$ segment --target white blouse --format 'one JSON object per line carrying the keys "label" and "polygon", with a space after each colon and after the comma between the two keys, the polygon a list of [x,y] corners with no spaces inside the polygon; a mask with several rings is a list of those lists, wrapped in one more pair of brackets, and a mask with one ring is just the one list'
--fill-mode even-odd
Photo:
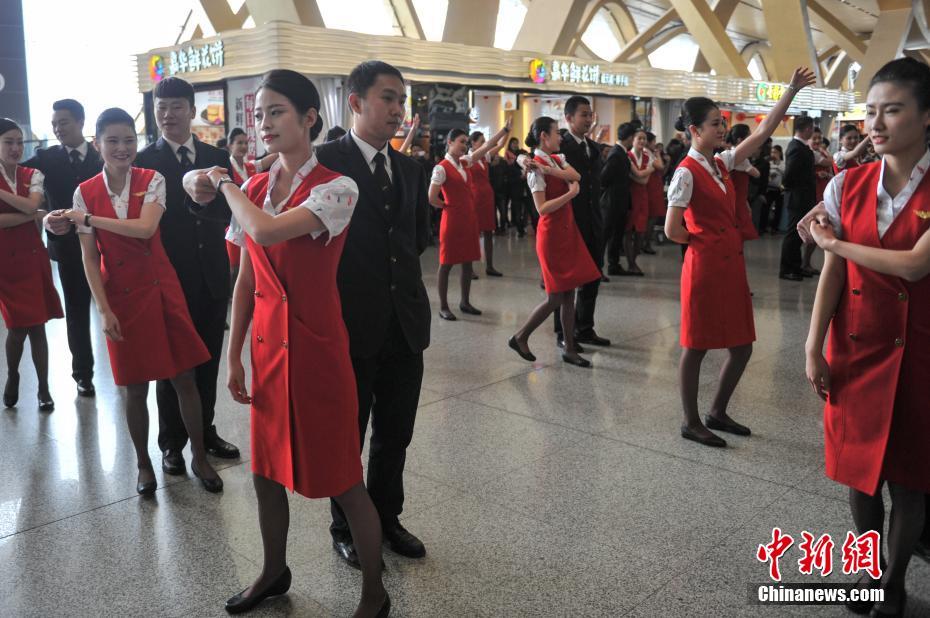
{"label": "white blouse", "polygon": [[[881,169],[877,189],[877,225],[879,237],[883,237],[897,216],[902,212],[930,167],[930,150],[927,150],[912,171],[905,187],[893,198],[888,194],[883,185],[883,180],[885,168],[885,161],[881,160]],[[824,204],[837,238],[841,238],[841,207],[842,189],[845,176],[847,170],[843,170],[830,181],[824,192]]]}
{"label": "white blouse", "polygon": [[240,166],[235,158],[235,157],[230,156],[230,162],[233,169],[240,178],[243,179],[243,186],[246,180],[250,177],[248,173],[244,164]]}
{"label": "white blouse", "polygon": [[[546,184],[545,175],[539,172],[532,171],[527,174],[527,180],[531,193],[545,192],[546,188]],[[543,158],[550,166],[555,167],[564,168],[565,164],[565,159],[564,155],[558,154],[548,154],[539,149],[535,149],[534,155]]]}
{"label": "white blouse", "polygon": [[[313,239],[319,238],[324,232],[330,234],[326,244],[345,230],[349,223],[358,200],[358,189],[355,181],[345,176],[340,176],[334,180],[314,186],[306,200],[294,207],[308,209],[321,220],[326,229],[310,233]],[[276,205],[272,204],[271,196],[282,165],[280,159],[276,160],[269,170],[269,181],[262,208],[264,212],[273,215],[280,214],[299,186],[318,163],[314,152],[294,176],[287,196]],[[239,246],[245,246],[245,233],[238,221],[233,216],[225,239]],[[246,192],[251,178],[242,185],[242,191]]]}
{"label": "white blouse", "polygon": [[[44,174],[37,169],[29,168],[34,170],[29,186],[29,193],[44,193]],[[17,192],[17,185],[16,181],[7,176],[5,168],[0,165],[0,173],[2,173],[3,178],[14,194]],[[16,170],[17,175],[22,166],[17,165]]]}
{"label": "white blouse", "polygon": [[[468,179],[466,167],[470,167],[471,163],[470,158],[466,155],[460,158],[458,162],[448,153],[443,158],[452,164],[467,183]],[[446,180],[446,172],[444,167],[437,164],[432,171],[431,184],[442,186]]]}
{"label": "white blouse", "polygon": [[[102,172],[104,181],[113,207],[118,219],[124,220],[128,217],[129,195],[131,180],[131,171],[119,196],[110,189],[106,172]],[[143,200],[143,204],[153,203],[166,209],[166,190],[164,177],[156,171],[146,190]],[[72,209],[86,214],[87,208],[80,187],[74,192]],[[76,224],[77,232],[83,234],[93,234],[95,230],[91,227]]]}
{"label": "white blouse", "polygon": [[[668,207],[687,208],[693,194],[693,178],[691,172],[683,166],[679,166],[673,175],[668,192]],[[686,155],[699,162],[701,166],[708,171],[721,189],[726,193],[726,187],[716,165],[712,166],[702,154],[692,147]],[[747,171],[751,168],[751,164],[747,158],[738,165],[734,165],[735,149],[729,149],[714,156],[722,162],[727,171]]]}

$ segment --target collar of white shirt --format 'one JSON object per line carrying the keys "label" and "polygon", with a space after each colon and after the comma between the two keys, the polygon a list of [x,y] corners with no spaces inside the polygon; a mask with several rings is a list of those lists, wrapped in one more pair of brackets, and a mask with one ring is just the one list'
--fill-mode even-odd
{"label": "collar of white shirt", "polygon": [[883,181],[886,161],[882,157],[880,175],[877,190],[878,199],[885,199],[890,202],[901,199],[905,194],[907,199],[914,192],[926,174],[930,165],[930,150],[927,150],[911,171],[908,182],[895,198],[891,197],[884,188]]}
{"label": "collar of white shirt", "polygon": [[809,148],[810,148],[808,142],[795,135],[795,136],[792,137],[793,140],[797,140],[798,141],[805,146]]}
{"label": "collar of white shirt", "polygon": [[456,161],[452,155],[448,153],[447,152],[444,158],[444,159],[448,161],[454,165],[457,169],[463,169],[463,166],[460,161]]}
{"label": "collar of white shirt", "polygon": [[555,161],[551,155],[545,152],[538,148],[534,150],[534,155],[540,157],[546,161],[550,165],[554,166],[556,165]]}
{"label": "collar of white shirt", "polygon": [[77,148],[73,148],[69,146],[65,146],[66,152],[70,158],[71,152],[75,151],[75,150],[79,152],[82,160],[86,158],[88,146],[88,142],[84,141]]}
{"label": "collar of white shirt", "polygon": [[171,148],[173,152],[180,162],[180,158],[178,155],[178,150],[182,145],[188,148],[190,155],[192,161],[196,159],[196,153],[193,135],[192,133],[183,144],[173,142],[167,138],[164,138]]}
{"label": "collar of white shirt", "polygon": [[[312,151],[309,159],[299,168],[292,181],[288,196],[279,205],[274,205],[275,208],[286,203],[299,185],[316,166],[317,162],[315,151]],[[275,186],[282,164],[280,156],[272,165],[269,171],[269,183],[266,195],[266,201],[270,203],[272,192]]]}
{"label": "collar of white shirt", "polygon": [[586,138],[583,136],[579,137],[569,130],[568,132],[575,140],[579,145],[584,144],[586,145]]}
{"label": "collar of white shirt", "polygon": [[385,166],[390,170],[389,143],[386,142],[384,146],[379,150],[358,136],[353,127],[350,131],[350,135],[355,142],[369,166],[373,171],[375,167],[374,158],[377,153],[380,152],[385,156]]}
{"label": "collar of white shirt", "polygon": [[616,145],[619,146],[624,153],[628,152],[628,150],[619,140],[618,142],[617,140]]}
{"label": "collar of white shirt", "polygon": [[110,189],[108,175],[104,170],[103,176],[104,182],[108,193],[112,201],[113,197],[118,197],[120,205],[128,205],[129,191],[130,188],[132,175],[131,176],[131,169],[126,178],[125,182],[120,194],[118,196]]}
{"label": "collar of white shirt", "polygon": [[689,149],[688,156],[696,160],[709,172],[715,177],[719,177],[720,174],[719,167],[715,168],[710,166],[711,164],[704,155],[692,147]]}

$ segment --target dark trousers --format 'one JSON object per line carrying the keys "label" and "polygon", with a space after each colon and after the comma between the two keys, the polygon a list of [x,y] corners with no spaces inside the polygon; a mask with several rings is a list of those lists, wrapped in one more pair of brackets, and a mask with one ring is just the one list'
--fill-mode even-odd
{"label": "dark trousers", "polygon": [[[211,355],[211,359],[195,368],[195,379],[201,400],[205,442],[217,436],[214,424],[218,372],[223,343],[228,302],[227,298],[216,299],[212,297],[204,281],[199,288],[191,297],[186,299],[194,326]],[[161,451],[182,449],[188,441],[188,435],[182,420],[177,394],[169,380],[158,380],[156,387],[156,396],[159,415],[159,428],[158,443]]]}
{"label": "dark trousers", "polygon": [[517,192],[512,192],[509,197],[510,207],[510,222],[519,232],[525,232],[526,223],[525,200],[522,190]]}
{"label": "dark trousers", "polygon": [[495,192],[495,204],[497,216],[497,222],[496,226],[498,230],[505,230],[508,226],[508,214],[507,210],[508,200],[508,195],[504,193]]}
{"label": "dark trousers", "polygon": [[607,262],[608,266],[618,266],[623,245],[623,240],[628,214],[628,208],[612,205],[602,210],[604,223],[604,231],[606,247]]}
{"label": "dark trousers", "polygon": [[[780,219],[783,208],[783,195],[781,189],[769,188],[766,193],[766,204],[760,216],[759,229],[760,234],[764,234],[770,227],[773,232],[777,232]],[[774,209],[774,220],[772,219],[773,214]]]}
{"label": "dark trousers", "polygon": [[800,274],[802,261],[802,247],[803,243],[797,231],[796,227],[800,220],[806,213],[794,208],[789,208],[789,213],[788,230],[783,240],[781,253],[780,268],[780,274],[789,274],[793,273]]}
{"label": "dark trousers", "polygon": [[[594,327],[594,316],[596,305],[596,301],[600,284],[600,277],[578,288],[575,304],[576,315],[575,320],[575,327],[576,335],[583,337],[595,334]],[[601,269],[603,265],[603,244],[596,238],[585,238],[585,244],[597,268]],[[560,310],[558,308],[554,313],[554,329],[557,334],[562,335]]]}
{"label": "dark trousers", "polygon": [[58,271],[64,298],[68,345],[72,356],[72,377],[76,380],[94,378],[94,360],[90,330],[90,314],[91,294],[84,271],[80,254],[57,262]]}
{"label": "dark trousers", "polygon": [[[370,358],[352,358],[356,381],[359,407],[360,452],[363,448],[369,417],[372,427],[367,477],[367,489],[382,521],[392,521],[402,513],[404,499],[403,476],[406,458],[406,450],[412,439],[424,368],[422,352],[411,351],[398,321],[393,317],[386,341],[378,353]],[[332,521],[330,529],[334,538],[349,539],[350,533],[345,516],[335,501],[331,501]]]}

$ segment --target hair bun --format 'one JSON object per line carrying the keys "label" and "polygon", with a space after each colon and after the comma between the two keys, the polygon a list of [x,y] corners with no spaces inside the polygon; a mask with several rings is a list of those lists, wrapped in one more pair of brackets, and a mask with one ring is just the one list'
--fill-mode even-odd
{"label": "hair bun", "polygon": [[524,141],[525,145],[534,150],[539,144],[533,136],[531,131],[526,137]]}
{"label": "hair bun", "polygon": [[686,132],[687,128],[685,124],[683,116],[677,119],[675,123],[674,128],[678,131],[682,132]]}
{"label": "hair bun", "polygon": [[310,140],[313,141],[319,136],[322,131],[323,126],[324,122],[321,114],[318,113],[316,121],[310,131]]}

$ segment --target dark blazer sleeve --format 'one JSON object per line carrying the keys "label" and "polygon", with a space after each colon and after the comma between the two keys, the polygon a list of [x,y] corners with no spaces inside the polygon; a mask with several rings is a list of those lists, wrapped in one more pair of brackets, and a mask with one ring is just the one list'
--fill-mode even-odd
{"label": "dark blazer sleeve", "polygon": [[804,148],[798,144],[796,140],[793,139],[786,152],[786,157],[784,181],[784,186],[789,190],[802,188],[805,183],[805,168],[809,163],[812,169],[812,161],[805,157]]}
{"label": "dark blazer sleeve", "polygon": [[45,157],[43,155],[45,151],[44,149],[38,149],[32,157],[21,164],[22,166],[36,169],[40,171],[44,174],[47,174],[47,167],[45,163]]}
{"label": "dark blazer sleeve", "polygon": [[[225,197],[218,192],[216,199],[205,205],[196,204],[190,196],[185,193],[185,205],[192,214],[198,218],[228,225],[231,219],[231,211]],[[203,167],[220,166],[230,171],[231,165],[228,153],[218,149],[211,149]]]}

